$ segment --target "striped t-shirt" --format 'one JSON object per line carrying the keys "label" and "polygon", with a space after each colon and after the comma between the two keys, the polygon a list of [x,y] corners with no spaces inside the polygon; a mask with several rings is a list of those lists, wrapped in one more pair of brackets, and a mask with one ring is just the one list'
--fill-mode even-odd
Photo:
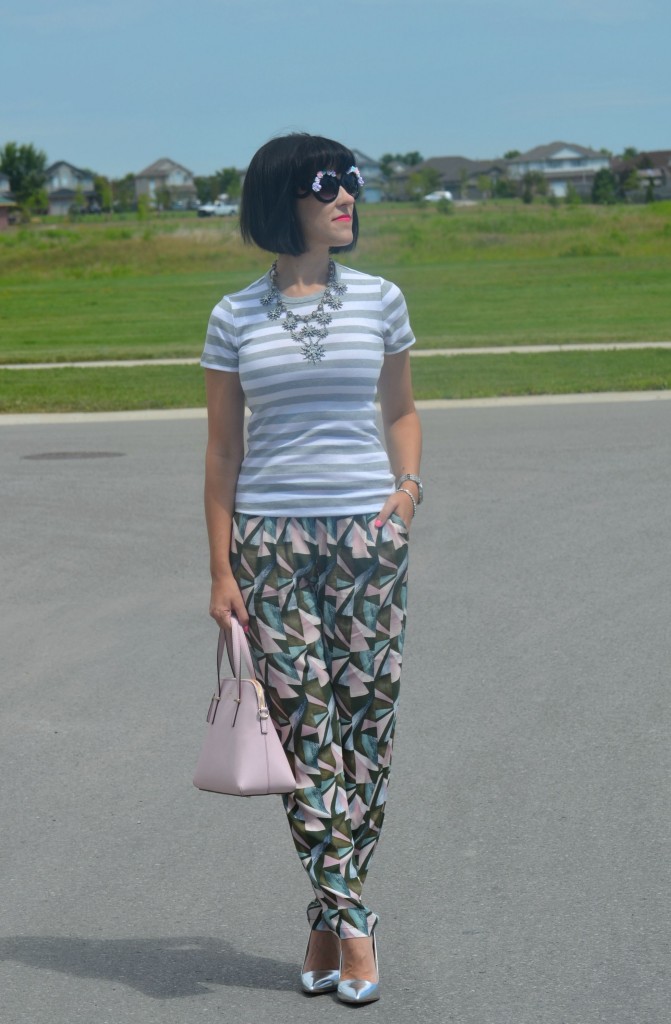
{"label": "striped t-shirt", "polygon": [[[345,516],[378,511],[394,488],[394,478],[376,426],[375,397],[384,355],[400,353],[414,343],[405,301],[398,287],[387,281],[336,264],[337,279],[348,287],[340,310],[332,311],[323,360],[313,364],[304,358],[299,346],[279,322],[267,319],[268,308],[260,303],[271,287],[268,274],[241,291],[224,297],[210,317],[201,365],[206,368],[238,373],[250,413],[246,450],[238,481],[234,510],[243,513],[273,516]],[[323,292],[296,299],[283,296],[284,305],[303,316],[315,309]]]}

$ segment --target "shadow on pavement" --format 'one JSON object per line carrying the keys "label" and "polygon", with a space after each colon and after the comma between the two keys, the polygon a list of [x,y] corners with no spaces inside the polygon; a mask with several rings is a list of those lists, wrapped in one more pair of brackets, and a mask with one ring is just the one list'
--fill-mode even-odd
{"label": "shadow on pavement", "polygon": [[180,998],[207,993],[211,984],[274,990],[291,990],[297,988],[298,969],[296,964],[262,957],[238,950],[228,942],[207,937],[194,936],[135,939],[95,939],[67,936],[10,936],[0,940],[0,961],[14,961],[29,967],[58,971],[78,977],[103,979],[124,984],[156,999]]}

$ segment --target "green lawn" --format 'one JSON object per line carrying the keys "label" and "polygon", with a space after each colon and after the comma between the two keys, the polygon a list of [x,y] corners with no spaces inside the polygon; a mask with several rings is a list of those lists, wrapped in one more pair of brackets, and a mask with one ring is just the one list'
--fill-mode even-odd
{"label": "green lawn", "polygon": [[[417,399],[486,397],[490,396],[654,389],[671,388],[671,351],[646,349],[640,351],[481,356],[427,357],[413,361],[413,379]],[[203,372],[198,366],[151,366],[135,368],[59,368],[44,370],[0,370],[0,412],[79,411],[200,407],[204,405]]]}
{"label": "green lawn", "polygon": [[[391,278],[404,289],[420,347],[432,347],[653,340],[671,340],[671,203],[613,208],[531,206],[510,202],[457,210],[452,216],[402,203],[361,207],[361,238],[358,250],[344,259],[356,267]],[[245,284],[268,268],[269,257],[241,245],[235,221],[203,221],[193,217],[116,225],[94,221],[73,225],[37,225],[0,234],[0,361],[56,361],[122,357],[196,356],[199,352],[210,309],[221,295]]]}
{"label": "green lawn", "polygon": [[[405,293],[420,348],[595,342],[671,340],[671,203],[611,207],[531,205],[508,200],[445,213],[408,204],[361,205],[360,247],[342,261],[396,281]],[[199,355],[210,310],[222,294],[241,287],[267,270],[269,255],[242,246],[234,219],[203,221],[193,215],[140,222],[94,220],[73,224],[37,223],[0,234],[0,362],[30,362]],[[630,353],[577,353],[558,356],[458,357],[448,360],[414,360],[413,367],[419,397],[436,397],[669,387],[669,353],[643,351]],[[1,409],[131,408],[201,404],[200,373],[191,367],[147,370],[69,371],[0,374]]]}

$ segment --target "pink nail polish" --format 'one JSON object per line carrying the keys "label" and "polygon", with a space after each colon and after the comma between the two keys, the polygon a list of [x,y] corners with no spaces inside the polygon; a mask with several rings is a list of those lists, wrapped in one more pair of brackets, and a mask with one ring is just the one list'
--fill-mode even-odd
{"label": "pink nail polish", "polygon": [[245,625],[243,628],[243,631],[246,633],[250,632],[249,631],[249,625]]}
{"label": "pink nail polish", "polygon": [[382,520],[378,519],[376,519],[374,523],[374,524],[376,528],[380,528],[383,525]]}

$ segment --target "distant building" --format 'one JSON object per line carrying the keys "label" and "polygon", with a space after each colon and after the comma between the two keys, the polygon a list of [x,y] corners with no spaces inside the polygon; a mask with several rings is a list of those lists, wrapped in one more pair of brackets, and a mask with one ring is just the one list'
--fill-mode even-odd
{"label": "distant building", "polygon": [[461,199],[479,198],[483,195],[482,178],[488,178],[492,185],[500,178],[507,175],[507,162],[503,159],[474,160],[460,156],[445,156],[443,157],[432,157],[419,164],[405,169],[404,175],[406,179],[412,174],[428,168],[435,170],[440,176],[439,189],[451,192],[453,196]]}
{"label": "distant building", "polygon": [[527,172],[540,172],[547,181],[550,193],[558,197],[565,197],[570,185],[579,193],[587,196],[591,191],[593,181],[597,171],[610,167],[610,157],[603,153],[574,144],[566,143],[562,141],[540,146],[507,161],[509,178],[519,181]]}
{"label": "distant building", "polygon": [[48,196],[48,213],[55,215],[67,215],[75,202],[81,199],[87,208],[95,201],[95,191],[92,172],[80,169],[65,161],[57,161],[49,166],[46,171],[46,188]]}
{"label": "distant building", "polygon": [[4,230],[10,225],[12,216],[14,215],[17,209],[17,204],[12,200],[0,194],[0,230]]}
{"label": "distant building", "polygon": [[365,182],[363,197],[366,202],[371,203],[379,202],[382,198],[383,194],[384,180],[380,163],[357,149],[353,149],[356,164]]}
{"label": "distant building", "polygon": [[191,171],[169,158],[161,158],[135,176],[135,185],[136,199],[147,195],[152,205],[158,202],[157,196],[167,191],[170,197],[170,205],[188,206],[197,200],[197,192]]}
{"label": "distant building", "polygon": [[9,179],[6,174],[0,172],[0,197],[9,198],[11,194],[10,185]]}
{"label": "distant building", "polygon": [[633,157],[625,159],[617,158],[612,161],[612,170],[621,182],[625,181],[632,171],[636,173],[639,183],[639,191],[644,194],[651,183],[654,197],[658,199],[671,199],[671,150],[664,151],[646,151],[637,154]]}

